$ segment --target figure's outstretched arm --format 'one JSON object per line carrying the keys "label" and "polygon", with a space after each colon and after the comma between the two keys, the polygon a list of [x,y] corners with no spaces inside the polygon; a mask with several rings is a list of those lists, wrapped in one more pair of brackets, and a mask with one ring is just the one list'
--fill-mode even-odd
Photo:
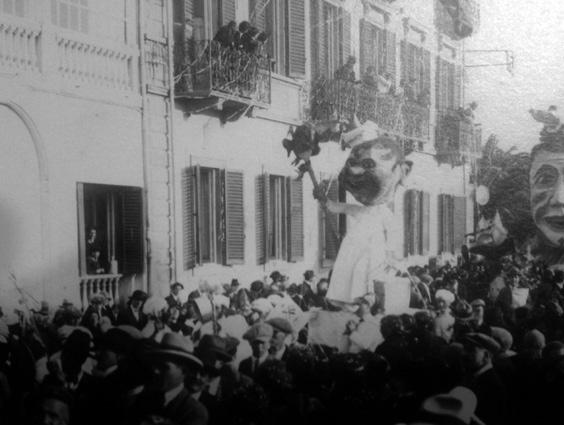
{"label": "figure's outstretched arm", "polygon": [[357,214],[361,211],[363,207],[359,205],[350,204],[332,201],[333,200],[327,200],[326,204],[329,211],[333,213],[340,214],[345,214],[353,216]]}

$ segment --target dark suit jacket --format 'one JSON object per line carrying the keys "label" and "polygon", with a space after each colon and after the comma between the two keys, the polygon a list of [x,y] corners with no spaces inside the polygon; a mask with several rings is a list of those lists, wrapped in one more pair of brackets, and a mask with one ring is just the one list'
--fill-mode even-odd
{"label": "dark suit jacket", "polygon": [[139,320],[135,317],[130,307],[131,306],[127,306],[120,310],[117,319],[117,325],[130,325],[135,327],[140,330],[144,328],[147,323],[147,316],[143,312],[139,311]]}
{"label": "dark suit jacket", "polygon": [[239,365],[239,372],[253,379],[257,371],[258,367],[254,367],[256,359],[252,356],[241,361]]}
{"label": "dark suit jacket", "polygon": [[182,307],[182,303],[178,300],[179,301],[175,300],[175,299],[172,294],[171,294],[164,298],[167,303],[169,308],[176,308],[181,309]]}
{"label": "dark suit jacket", "polygon": [[133,406],[133,411],[131,416],[133,420],[132,424],[137,424],[141,419],[151,415],[157,415],[168,419],[177,425],[207,425],[208,421],[208,412],[204,405],[190,395],[185,388],[166,406],[162,406],[162,394],[152,391],[147,390],[140,394]]}

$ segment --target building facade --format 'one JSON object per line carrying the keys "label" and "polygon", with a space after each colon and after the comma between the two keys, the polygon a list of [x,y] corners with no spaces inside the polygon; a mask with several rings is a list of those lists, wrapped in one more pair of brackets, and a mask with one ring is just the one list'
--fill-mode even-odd
{"label": "building facade", "polygon": [[[347,218],[327,215],[312,197],[312,185],[307,176],[300,181],[281,143],[291,129],[305,122],[357,114],[362,121],[371,119],[400,142],[415,164],[410,181],[399,191],[394,207],[401,234],[396,235],[397,255],[410,263],[425,263],[432,257],[452,257],[472,225],[472,157],[476,149],[476,128],[456,115],[463,103],[463,41],[475,29],[477,18],[474,2],[462,0],[365,1],[315,0],[5,0],[0,7],[0,116],[3,123],[0,202],[0,299],[4,305],[21,297],[58,303],[65,298],[82,305],[91,292],[103,289],[122,302],[133,287],[164,295],[173,280],[194,288],[203,280],[225,283],[236,277],[244,285],[278,270],[297,282],[306,268],[327,274],[337,253],[339,240],[346,231]],[[363,84],[335,80],[335,73],[351,54],[357,59],[353,69],[359,81],[370,66],[378,73],[386,73],[397,88],[403,79],[411,84],[410,102],[398,102],[399,96],[377,92]],[[229,21],[248,22],[268,36],[261,50],[243,52],[223,47],[214,37]],[[318,179],[329,181],[329,196],[345,200],[334,179],[348,154],[329,141],[311,161]]]}

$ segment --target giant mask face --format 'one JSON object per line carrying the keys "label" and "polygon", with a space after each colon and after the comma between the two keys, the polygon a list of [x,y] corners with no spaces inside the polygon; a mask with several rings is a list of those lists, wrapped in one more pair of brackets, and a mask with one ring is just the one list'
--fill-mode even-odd
{"label": "giant mask face", "polygon": [[392,200],[397,186],[411,170],[412,163],[408,161],[403,161],[401,150],[396,141],[387,137],[380,137],[373,140],[364,142],[353,147],[344,167],[339,176],[339,180],[346,190],[351,193],[356,200],[362,204],[368,206],[386,203]]}
{"label": "giant mask face", "polygon": [[564,248],[564,152],[552,152],[545,150],[538,150],[534,155],[530,169],[529,178],[531,193],[531,206],[533,219],[545,242],[550,245],[556,247]]}

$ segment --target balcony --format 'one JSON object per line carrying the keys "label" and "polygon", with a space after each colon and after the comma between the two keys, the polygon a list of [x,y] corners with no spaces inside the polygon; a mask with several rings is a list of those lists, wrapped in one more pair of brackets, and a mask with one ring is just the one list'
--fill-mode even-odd
{"label": "balcony", "polygon": [[253,54],[243,51],[222,46],[214,40],[198,41],[190,40],[187,44],[186,52],[176,50],[175,59],[175,91],[177,99],[189,99],[191,104],[197,106],[199,101],[219,105],[223,108],[227,107],[238,108],[242,106],[267,108],[271,101],[271,59],[259,53]]}
{"label": "balcony", "polygon": [[458,40],[472,36],[478,29],[480,22],[480,12],[478,0],[435,0],[435,26],[440,32],[445,34],[454,40]]}
{"label": "balcony", "polygon": [[111,303],[116,305],[119,301],[119,282],[122,276],[121,274],[100,274],[96,275],[85,275],[81,277],[79,282],[81,305],[83,310],[87,307],[91,296],[102,291],[109,295]]}
{"label": "balcony", "polygon": [[313,85],[311,96],[311,119],[316,120],[324,120],[337,118],[349,120],[355,113],[361,123],[370,120],[376,123],[385,132],[404,138],[426,143],[429,139],[429,108],[410,101],[402,97],[379,93],[376,88],[363,84],[340,80],[329,80],[322,78]]}
{"label": "balcony", "polygon": [[440,163],[447,163],[453,166],[459,166],[478,156],[479,150],[480,129],[478,125],[467,119],[464,119],[456,110],[438,111],[437,122],[437,129],[436,146],[437,158]]}

